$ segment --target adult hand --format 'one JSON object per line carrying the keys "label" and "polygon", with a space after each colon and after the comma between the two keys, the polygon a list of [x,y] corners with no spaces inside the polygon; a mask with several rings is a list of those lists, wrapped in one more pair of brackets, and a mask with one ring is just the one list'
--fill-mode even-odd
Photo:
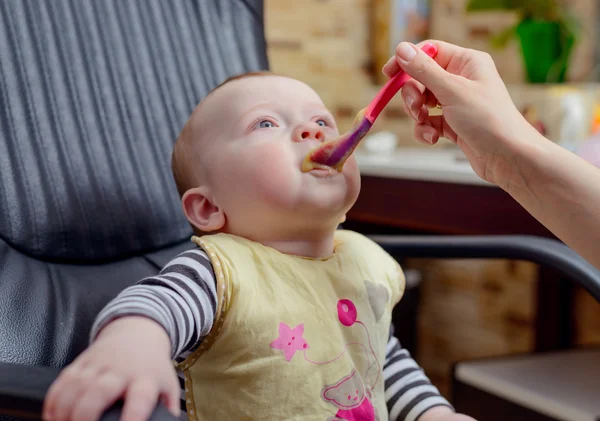
{"label": "adult hand", "polygon": [[[501,185],[513,170],[511,158],[521,148],[527,148],[527,142],[522,139],[531,138],[532,127],[516,108],[489,54],[438,41],[431,40],[415,45],[405,42],[399,44],[394,55],[383,68],[384,74],[391,77],[401,69],[413,77],[403,86],[402,93],[407,113],[416,121],[415,137],[424,143],[435,144],[441,135],[456,143],[463,151],[477,175],[490,182]],[[438,48],[438,54],[433,60],[419,48],[426,43],[434,43]],[[441,104],[443,115],[429,116],[428,109]]]}

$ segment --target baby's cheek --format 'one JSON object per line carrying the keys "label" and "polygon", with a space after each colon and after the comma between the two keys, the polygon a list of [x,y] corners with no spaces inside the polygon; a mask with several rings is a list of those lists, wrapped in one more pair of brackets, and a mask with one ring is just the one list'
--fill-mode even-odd
{"label": "baby's cheek", "polygon": [[343,173],[347,175],[348,176],[359,176],[359,170],[357,162],[354,155],[351,155],[348,159],[344,165],[343,169]]}
{"label": "baby's cheek", "polygon": [[[264,147],[254,153],[254,158],[258,164],[254,166],[254,181],[260,190],[259,194],[264,195],[265,199],[269,199],[273,200],[282,199],[294,189],[294,175],[296,171],[293,160],[284,148],[270,147]],[[264,145],[267,146],[275,146],[273,145]]]}
{"label": "baby's cheek", "polygon": [[349,196],[352,201],[356,200],[357,197],[360,191],[361,184],[359,167],[353,155],[346,162],[344,166],[343,173],[345,178],[346,178],[349,189]]}

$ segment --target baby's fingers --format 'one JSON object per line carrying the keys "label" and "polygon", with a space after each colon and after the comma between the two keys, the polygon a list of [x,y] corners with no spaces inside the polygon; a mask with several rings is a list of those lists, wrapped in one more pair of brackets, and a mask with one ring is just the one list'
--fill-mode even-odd
{"label": "baby's fingers", "polygon": [[107,372],[99,376],[81,395],[72,412],[71,421],[95,421],[99,419],[103,412],[107,410],[116,400],[124,394],[126,383],[125,379],[113,373]]}
{"label": "baby's fingers", "polygon": [[146,421],[149,417],[157,405],[158,401],[159,391],[158,385],[151,379],[138,379],[130,384],[126,393],[124,408],[122,414],[121,421]]}
{"label": "baby's fingers", "polygon": [[95,374],[95,370],[88,368],[80,368],[77,366],[72,366],[63,370],[59,376],[50,388],[46,396],[42,416],[44,420],[55,421],[65,421],[69,419],[75,404],[86,386],[93,381]]}
{"label": "baby's fingers", "polygon": [[181,413],[181,391],[178,380],[173,381],[171,386],[166,389],[162,394],[162,400],[164,404],[168,409],[174,416],[179,417]]}

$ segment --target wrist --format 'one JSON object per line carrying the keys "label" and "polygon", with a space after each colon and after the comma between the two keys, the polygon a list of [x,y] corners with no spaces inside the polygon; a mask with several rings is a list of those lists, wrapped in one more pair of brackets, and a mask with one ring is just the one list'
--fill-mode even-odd
{"label": "wrist", "polygon": [[170,356],[171,352],[171,342],[167,331],[157,322],[147,317],[141,316],[124,316],[115,319],[106,324],[97,334],[94,341],[105,340],[117,337],[124,337],[139,344],[141,348],[147,345],[163,352]]}
{"label": "wrist", "polygon": [[454,412],[449,406],[443,406],[439,405],[429,409],[421,415],[418,419],[418,421],[443,421],[443,419],[449,415],[454,414]]}
{"label": "wrist", "polygon": [[492,182],[510,194],[516,190],[520,191],[527,188],[532,166],[536,163],[540,156],[547,152],[548,147],[553,146],[552,142],[547,139],[543,136],[522,117],[512,128],[507,128],[500,136],[498,142],[504,146],[503,150],[496,155],[488,169],[488,181]]}

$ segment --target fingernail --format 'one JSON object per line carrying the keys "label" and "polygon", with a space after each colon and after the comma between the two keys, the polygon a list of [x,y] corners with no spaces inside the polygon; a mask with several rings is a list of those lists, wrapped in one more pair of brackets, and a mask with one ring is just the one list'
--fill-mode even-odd
{"label": "fingernail", "polygon": [[424,138],[427,142],[431,144],[433,139],[433,137],[431,133],[427,132],[424,133]]}
{"label": "fingernail", "polygon": [[414,103],[414,99],[411,97],[407,97],[406,99],[406,103],[409,111],[411,115],[414,119],[414,111],[412,108],[412,104]]}
{"label": "fingernail", "polygon": [[408,43],[404,42],[403,42],[398,45],[398,46],[396,50],[396,54],[398,58],[405,62],[409,62],[411,60],[415,57],[417,53],[414,47]]}

